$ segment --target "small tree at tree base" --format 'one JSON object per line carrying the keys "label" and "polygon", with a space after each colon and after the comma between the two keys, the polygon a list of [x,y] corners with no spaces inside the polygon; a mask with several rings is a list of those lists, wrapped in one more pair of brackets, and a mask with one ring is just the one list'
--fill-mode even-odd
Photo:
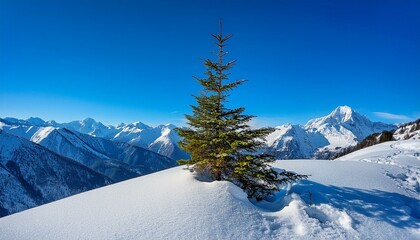
{"label": "small tree at tree base", "polygon": [[285,171],[277,173],[269,164],[275,161],[273,155],[257,153],[264,145],[263,139],[275,129],[269,128],[253,129],[247,124],[254,116],[244,114],[244,107],[230,109],[226,105],[229,92],[246,81],[244,80],[228,81],[229,70],[233,67],[235,61],[224,62],[226,41],[233,35],[222,36],[222,26],[220,26],[220,34],[212,35],[218,48],[217,61],[209,59],[204,60],[204,66],[206,67],[205,78],[195,78],[204,89],[195,97],[198,105],[192,106],[192,115],[184,115],[188,121],[189,128],[177,128],[178,133],[183,139],[179,144],[182,149],[190,153],[191,159],[178,161],[182,164],[189,164],[196,172],[208,174],[215,180],[228,180],[240,187],[247,193],[249,198],[260,200],[278,190],[279,185],[299,180],[308,176]]}

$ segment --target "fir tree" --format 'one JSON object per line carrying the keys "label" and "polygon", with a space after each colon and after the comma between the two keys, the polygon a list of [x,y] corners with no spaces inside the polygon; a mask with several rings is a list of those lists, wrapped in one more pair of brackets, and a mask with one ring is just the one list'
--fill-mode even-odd
{"label": "fir tree", "polygon": [[204,89],[195,98],[198,104],[192,107],[192,115],[184,115],[188,121],[189,128],[176,129],[183,139],[180,143],[181,148],[190,153],[192,159],[179,161],[193,166],[193,170],[210,175],[215,180],[228,180],[239,186],[252,198],[259,200],[277,191],[280,184],[299,180],[308,177],[285,171],[280,173],[273,170],[269,163],[275,162],[273,155],[257,153],[264,144],[262,139],[272,132],[272,128],[251,129],[248,123],[254,116],[244,114],[244,107],[231,109],[226,106],[230,91],[242,84],[246,80],[228,81],[229,71],[234,65],[237,60],[224,62],[226,43],[233,35],[222,36],[222,26],[220,26],[220,34],[212,35],[218,48],[217,61],[209,59],[204,60],[204,66],[206,67],[205,78],[195,78]]}

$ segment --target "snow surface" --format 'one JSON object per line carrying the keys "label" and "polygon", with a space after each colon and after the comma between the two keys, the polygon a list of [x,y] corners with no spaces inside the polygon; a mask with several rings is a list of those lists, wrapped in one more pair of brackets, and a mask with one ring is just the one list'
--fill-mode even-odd
{"label": "snow surface", "polygon": [[228,182],[200,182],[189,171],[179,167],[170,169],[80,194],[0,219],[0,239],[420,239],[420,194],[411,188],[411,182],[389,176],[400,176],[420,167],[419,160],[420,140],[410,140],[383,144],[358,151],[337,161],[317,160],[305,160],[277,161],[273,166],[311,175],[309,179],[285,188],[270,200],[252,204],[240,189]]}
{"label": "snow surface", "polygon": [[348,154],[338,159],[340,161],[356,161],[374,163],[384,165],[390,165],[399,168],[401,171],[397,173],[384,171],[386,176],[395,180],[401,189],[405,189],[407,193],[414,197],[419,196],[420,192],[420,140],[406,140],[404,141],[393,141],[380,144]]}

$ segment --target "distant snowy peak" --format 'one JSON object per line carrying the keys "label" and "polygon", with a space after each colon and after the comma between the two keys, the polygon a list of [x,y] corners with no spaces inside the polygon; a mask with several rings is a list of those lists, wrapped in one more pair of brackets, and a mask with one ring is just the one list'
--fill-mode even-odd
{"label": "distant snowy peak", "polygon": [[[372,122],[366,117],[353,110],[353,109],[347,106],[339,106],[328,115],[324,117],[314,119],[310,121],[303,127],[309,131],[324,133],[324,134],[333,136],[343,135],[347,135],[352,134],[356,141],[361,141],[367,136],[373,133],[382,131],[395,129],[397,127],[395,125],[373,122]],[[354,142],[350,143],[354,145]]]}
{"label": "distant snowy peak", "polygon": [[351,108],[347,106],[339,106],[330,113],[329,115],[311,120],[304,126],[307,129],[318,129],[337,125],[341,125],[348,124],[348,125],[355,124],[366,126],[367,125],[372,125],[371,121],[364,116],[356,112]]}
{"label": "distant snowy peak", "polygon": [[328,158],[331,153],[337,151],[342,148],[355,145],[369,135],[378,132],[395,129],[395,125],[386,124],[382,123],[372,122],[366,117],[358,113],[348,106],[339,106],[326,116],[318,118],[309,121],[304,126],[287,124],[277,127],[275,131],[266,138],[267,142],[267,148],[266,152],[273,154],[280,159],[313,158]]}
{"label": "distant snowy peak", "polygon": [[347,106],[340,106],[335,109],[328,115],[323,117],[314,119],[309,121],[305,126],[305,128],[316,127],[320,126],[324,124],[337,124],[344,123],[350,121],[355,121],[353,120],[357,118],[360,119],[367,120],[366,118],[362,116],[357,113],[351,108]]}
{"label": "distant snowy peak", "polygon": [[106,126],[100,122],[98,122],[95,120],[91,118],[85,118],[85,119],[78,121],[74,121],[67,123],[56,123],[55,121],[51,121],[52,125],[53,126],[58,127],[65,128],[83,133],[98,137],[108,137],[115,134],[116,130],[115,127],[111,126]]}
{"label": "distant snowy peak", "polygon": [[6,123],[4,124],[13,125],[17,125],[34,126],[45,126],[46,124],[46,122],[40,118],[35,117],[31,117],[25,120],[15,118],[8,117],[4,118],[0,118],[0,121]]}
{"label": "distant snowy peak", "polygon": [[148,129],[152,128],[152,127],[139,121],[134,122],[129,124],[124,124],[123,122],[120,126],[120,128],[131,128],[144,129]]}
{"label": "distant snowy peak", "polygon": [[353,109],[348,106],[344,105],[346,106],[340,106],[335,109],[329,116],[333,117],[337,117],[343,119],[341,120],[345,121],[351,118],[354,113]]}
{"label": "distant snowy peak", "polygon": [[371,122],[366,117],[353,110],[353,109],[347,106],[339,106],[328,115],[327,118],[337,120],[335,121],[339,123],[352,122],[358,121],[361,122]]}
{"label": "distant snowy peak", "polygon": [[37,126],[41,126],[45,125],[45,121],[40,118],[36,117],[31,117],[26,120],[26,121],[31,124]]}

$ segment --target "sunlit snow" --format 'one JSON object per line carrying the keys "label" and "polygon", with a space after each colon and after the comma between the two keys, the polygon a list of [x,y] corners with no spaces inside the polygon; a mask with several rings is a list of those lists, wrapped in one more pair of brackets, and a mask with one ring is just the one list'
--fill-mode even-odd
{"label": "sunlit snow", "polygon": [[420,140],[409,140],[381,144],[356,152],[337,161],[317,160],[284,160],[275,162],[274,167],[311,175],[309,179],[285,188],[267,202],[251,203],[240,189],[228,182],[199,182],[190,172],[179,167],[152,174],[80,194],[55,202],[6,217],[0,219],[0,239],[420,239],[420,194],[418,189],[420,160],[419,152]]}

